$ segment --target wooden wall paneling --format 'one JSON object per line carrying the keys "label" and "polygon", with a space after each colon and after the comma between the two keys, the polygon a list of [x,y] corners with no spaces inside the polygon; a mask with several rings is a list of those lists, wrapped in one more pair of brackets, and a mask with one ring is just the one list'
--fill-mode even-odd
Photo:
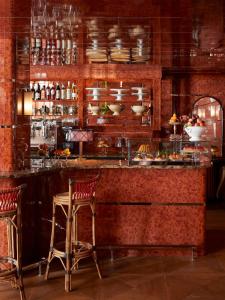
{"label": "wooden wall paneling", "polygon": [[155,130],[160,130],[161,128],[161,81],[159,80],[153,80],[153,127],[151,127]]}
{"label": "wooden wall paneling", "polygon": [[157,65],[161,65],[161,50],[162,52],[161,45],[161,23],[160,14],[157,10],[156,15],[157,16],[151,19],[153,34],[152,40],[153,54],[153,64]]}
{"label": "wooden wall paneling", "polygon": [[78,113],[79,123],[79,127],[84,128],[86,124],[85,125],[85,120],[84,116],[85,116],[84,112],[85,108],[84,101],[84,80],[80,79],[79,78],[77,82],[78,84],[78,89],[79,93],[78,100]]}
{"label": "wooden wall paneling", "polygon": [[170,79],[163,79],[161,82],[161,126],[167,128],[169,127],[169,120],[172,115],[173,111],[172,110],[172,80]]}

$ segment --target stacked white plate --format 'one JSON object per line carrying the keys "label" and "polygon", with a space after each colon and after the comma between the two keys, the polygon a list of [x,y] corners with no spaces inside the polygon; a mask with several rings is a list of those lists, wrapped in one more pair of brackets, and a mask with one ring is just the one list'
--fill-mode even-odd
{"label": "stacked white plate", "polygon": [[129,62],[130,60],[130,49],[122,46],[122,40],[120,39],[116,39],[114,43],[115,45],[116,46],[110,47],[110,56],[112,61],[119,62]]}
{"label": "stacked white plate", "polygon": [[127,95],[124,93],[123,92],[127,91],[127,89],[117,88],[119,89],[114,88],[116,89],[109,89],[112,91],[117,93],[114,93],[109,95],[113,96],[117,98],[114,100],[118,101],[121,101],[123,96]]}
{"label": "stacked white plate", "polygon": [[132,93],[132,95],[137,96],[137,101],[143,101],[143,97],[146,95],[147,95],[146,89],[143,87],[131,87],[132,90],[136,90],[137,92]]}
{"label": "stacked white plate", "polygon": [[101,90],[105,90],[105,88],[93,87],[87,87],[86,90],[89,91],[93,91],[91,92],[93,93],[89,94],[86,95],[92,97],[92,100],[97,101],[100,99],[100,92]]}
{"label": "stacked white plate", "polygon": [[136,45],[137,46],[131,49],[132,62],[137,63],[141,62],[145,62],[149,60],[150,60],[150,49],[149,47],[145,47],[143,39],[137,39]]}
{"label": "stacked white plate", "polygon": [[150,60],[150,49],[148,48],[141,48],[135,47],[137,48],[132,48],[131,51],[132,62],[137,63],[141,62],[145,62],[149,60]]}
{"label": "stacked white plate", "polygon": [[93,38],[92,43],[89,48],[86,49],[86,55],[88,58],[89,62],[106,62],[108,61],[107,48],[105,47],[99,47],[98,40]]}

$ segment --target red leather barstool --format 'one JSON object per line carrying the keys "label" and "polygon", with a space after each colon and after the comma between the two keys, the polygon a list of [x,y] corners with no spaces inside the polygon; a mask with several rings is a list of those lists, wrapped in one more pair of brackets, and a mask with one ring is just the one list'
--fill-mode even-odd
{"label": "red leather barstool", "polygon": [[[58,258],[60,260],[65,271],[65,289],[67,292],[71,291],[71,277],[72,271],[77,269],[79,261],[85,258],[92,256],[94,260],[100,280],[102,277],[97,260],[97,256],[95,246],[95,194],[96,186],[99,176],[99,175],[86,178],[83,179],[69,178],[69,192],[58,194],[53,197],[53,205],[52,228],[50,246],[45,277],[47,279],[48,279],[50,263],[54,258]],[[92,217],[92,243],[82,241],[78,241],[78,211],[85,206],[90,206]],[[61,251],[55,242],[55,227],[57,226],[56,217],[56,208],[60,208],[66,218],[66,237]]]}
{"label": "red leather barstool", "polygon": [[21,300],[26,300],[24,289],[22,271],[22,263],[21,258],[22,254],[22,250],[21,246],[22,242],[21,232],[22,228],[21,217],[21,202],[22,192],[25,186],[25,184],[15,188],[10,188],[0,189],[0,220],[5,222],[7,226],[8,256],[0,256],[0,281],[9,281],[13,287],[19,288],[20,296]]}

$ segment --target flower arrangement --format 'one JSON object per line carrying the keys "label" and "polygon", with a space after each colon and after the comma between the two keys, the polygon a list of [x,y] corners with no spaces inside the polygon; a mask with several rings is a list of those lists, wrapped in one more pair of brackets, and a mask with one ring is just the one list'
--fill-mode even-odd
{"label": "flower arrangement", "polygon": [[199,116],[195,114],[191,115],[182,115],[179,117],[178,117],[175,112],[170,119],[169,122],[169,124],[173,125],[176,124],[181,124],[185,126],[183,127],[196,126],[205,126],[205,121],[202,120]]}
{"label": "flower arrangement", "polygon": [[194,114],[192,116],[184,115],[180,116],[180,121],[183,125],[184,123],[184,127],[196,126],[200,126],[201,127],[205,126],[205,121],[202,120],[198,115]]}

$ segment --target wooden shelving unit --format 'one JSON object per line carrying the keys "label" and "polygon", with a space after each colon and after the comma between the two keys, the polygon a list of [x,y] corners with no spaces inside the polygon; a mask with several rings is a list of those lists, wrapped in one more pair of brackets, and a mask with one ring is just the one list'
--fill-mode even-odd
{"label": "wooden shelving unit", "polygon": [[[79,94],[78,100],[73,102],[77,107],[77,114],[79,121],[79,127],[87,127],[91,128],[98,134],[104,133],[110,135],[113,131],[126,133],[136,135],[141,134],[149,136],[154,130],[160,130],[161,126],[161,82],[162,72],[159,55],[160,49],[160,43],[159,36],[155,34],[160,28],[160,24],[157,20],[151,19],[143,20],[144,28],[149,28],[147,38],[149,38],[148,45],[151,49],[151,53],[150,60],[144,63],[137,63],[133,64],[129,63],[88,63],[86,55],[86,49],[90,40],[87,36],[89,32],[85,24],[87,24],[86,19],[79,31],[79,45],[78,50],[79,56],[77,65],[50,66],[30,65],[30,77],[31,81],[52,81],[57,82],[76,81],[78,86]],[[91,87],[102,83],[107,82],[108,88],[115,87],[119,87],[121,82],[123,82],[123,87],[130,89],[129,95],[124,96],[123,101],[116,101],[109,91],[103,93],[101,98],[97,101],[93,101],[90,96],[87,96],[86,87]],[[88,104],[90,104],[102,106],[105,102],[114,104],[119,103],[124,106],[124,110],[120,116],[113,116],[109,112],[107,116],[100,113],[96,116],[91,115],[88,111]],[[145,86],[149,93],[148,98],[146,96],[142,101],[138,101],[134,95],[131,95],[131,86]],[[129,29],[134,29],[138,20],[126,19],[120,21],[124,28],[123,34],[127,34]],[[146,112],[141,116],[135,116],[131,109],[131,105],[137,105],[141,103],[147,107]],[[115,20],[104,20],[101,21],[105,23],[104,28],[108,30]],[[54,105],[70,104],[69,100],[57,101],[52,101]],[[149,112],[151,119],[148,125],[142,121]],[[127,48],[130,42],[133,48],[134,41],[124,39]],[[107,121],[102,123],[96,121],[100,118],[107,119]],[[108,40],[105,45],[109,48],[111,42]]]}

